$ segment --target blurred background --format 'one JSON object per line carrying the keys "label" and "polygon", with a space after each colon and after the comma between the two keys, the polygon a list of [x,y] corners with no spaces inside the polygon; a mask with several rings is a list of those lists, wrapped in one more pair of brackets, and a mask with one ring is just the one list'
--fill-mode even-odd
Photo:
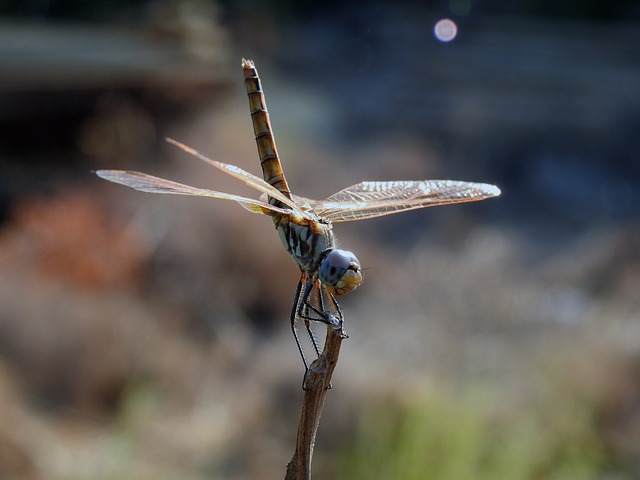
{"label": "blurred background", "polygon": [[365,284],[341,301],[348,335],[325,407],[314,456],[314,479],[640,479],[640,5],[639,1],[362,1],[334,2],[162,0],[10,1],[0,2],[0,403],[0,479],[280,479],[293,450],[301,400],[302,365],[289,329],[289,314],[299,272],[280,244],[271,221],[225,201],[144,194],[96,179],[92,169],[131,168],[202,187],[254,197],[255,192],[162,141],[168,135],[223,161],[260,174],[241,68],[241,57],[254,59],[260,72],[281,157],[293,192],[320,199],[358,181],[439,178],[494,183],[504,195],[481,203],[438,208],[335,226],[341,247],[355,251],[365,269]]}

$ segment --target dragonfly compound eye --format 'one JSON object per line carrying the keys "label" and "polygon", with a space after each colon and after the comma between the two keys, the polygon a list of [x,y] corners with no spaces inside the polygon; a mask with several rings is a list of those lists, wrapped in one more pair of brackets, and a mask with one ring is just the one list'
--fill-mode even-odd
{"label": "dragonfly compound eye", "polygon": [[335,295],[343,295],[353,290],[362,282],[363,278],[361,268],[358,260],[353,253],[346,251],[337,249],[329,252],[322,262],[319,269],[319,280],[326,286],[328,291]]}

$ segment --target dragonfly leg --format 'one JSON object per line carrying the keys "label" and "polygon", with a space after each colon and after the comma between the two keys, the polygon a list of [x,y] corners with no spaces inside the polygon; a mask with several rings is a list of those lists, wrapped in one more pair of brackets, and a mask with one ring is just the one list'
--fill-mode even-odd
{"label": "dragonfly leg", "polygon": [[[299,311],[299,317],[303,319],[308,334],[314,349],[316,356],[320,356],[320,350],[319,345],[311,328],[311,321],[315,320],[315,318],[304,314],[304,307],[308,309],[311,304],[309,303],[309,299],[314,287],[312,283],[307,283],[304,294],[303,293],[301,307]],[[324,310],[323,300],[321,294],[316,287],[314,292],[320,305],[320,311]]]}
{"label": "dragonfly leg", "polygon": [[320,355],[319,345],[316,338],[311,326],[309,318],[304,320],[305,327],[314,349],[316,356]]}
{"label": "dragonfly leg", "polygon": [[[299,316],[304,319],[307,330],[313,344],[317,356],[320,357],[320,350],[310,325],[312,321],[318,321],[326,324],[332,328],[339,327],[342,334],[344,333],[342,329],[343,318],[342,313],[333,295],[326,291],[322,285],[317,283],[311,285],[302,297],[302,304],[299,312]],[[332,312],[325,307],[325,297],[333,306],[333,310],[337,316],[337,321]],[[307,385],[306,378],[308,373],[307,369],[303,383],[303,389],[307,390]],[[332,384],[329,382],[328,389],[332,389]],[[316,316],[311,316],[309,312],[313,312]],[[313,297],[311,295],[313,289]]]}
{"label": "dragonfly leg", "polygon": [[[303,283],[301,278],[298,284],[290,318],[292,332],[294,337],[305,368],[305,376],[308,369],[308,365],[306,359],[297,331],[296,324],[295,325],[296,319],[299,315],[299,311],[301,308],[301,292]],[[305,290],[307,288],[305,285]]]}
{"label": "dragonfly leg", "polygon": [[341,310],[335,298],[320,285],[304,276],[299,281],[291,313],[291,328],[301,357],[305,368],[305,374],[303,382],[303,389],[306,389],[306,380],[309,370],[309,366],[301,344],[296,326],[296,321],[299,320],[303,321],[317,357],[321,355],[319,344],[311,328],[311,322],[319,322],[324,323],[335,329],[340,329],[343,335],[342,329],[343,317]]}
{"label": "dragonfly leg", "polygon": [[[302,386],[303,390],[307,390],[307,376],[309,372],[309,366],[299,339],[295,323],[298,318],[304,321],[305,326],[317,357],[321,356],[318,343],[314,335],[310,325],[311,321],[316,321],[317,319],[306,314],[305,309],[309,307],[308,299],[315,285],[304,277],[299,282],[291,315],[291,325],[292,331],[305,367],[305,372]],[[320,296],[320,301],[322,306],[322,297]],[[301,290],[304,283],[304,291]]]}
{"label": "dragonfly leg", "polygon": [[[319,287],[316,287],[318,308],[310,302],[310,297],[311,289],[306,291],[302,298],[302,302],[298,313],[299,317],[309,321],[314,321],[324,323],[335,328],[339,328],[342,326],[343,316],[340,308],[333,295],[325,291],[323,286]],[[330,309],[325,308],[325,294],[332,304],[332,308]],[[312,312],[317,316],[312,316],[308,314],[304,315],[304,308]]]}
{"label": "dragonfly leg", "polygon": [[328,295],[336,311],[338,319],[338,323],[340,327],[342,327],[344,319],[344,317],[340,307],[338,303],[333,294],[329,293],[328,294]]}

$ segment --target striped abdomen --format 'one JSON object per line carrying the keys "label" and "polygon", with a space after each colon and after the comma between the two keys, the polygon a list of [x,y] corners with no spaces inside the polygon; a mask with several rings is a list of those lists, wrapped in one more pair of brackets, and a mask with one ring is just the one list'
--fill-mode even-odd
{"label": "striped abdomen", "polygon": [[[242,63],[255,137],[259,153],[264,180],[283,193],[286,197],[291,198],[291,194],[282,169],[278,155],[261,84],[257,71],[252,61],[243,59]],[[269,196],[269,202],[274,205],[287,208],[277,201]]]}

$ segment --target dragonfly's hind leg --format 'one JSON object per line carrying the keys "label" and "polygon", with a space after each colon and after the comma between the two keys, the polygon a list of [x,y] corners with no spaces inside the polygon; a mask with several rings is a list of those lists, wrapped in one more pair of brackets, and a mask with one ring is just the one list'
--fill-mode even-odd
{"label": "dragonfly's hind leg", "polygon": [[318,321],[315,317],[310,316],[308,311],[310,307],[317,312],[317,310],[313,308],[309,300],[313,297],[315,302],[319,303],[320,311],[324,311],[324,306],[321,292],[315,287],[313,283],[307,283],[304,292],[298,314],[299,318],[303,319],[305,327],[317,357],[320,357],[320,349],[319,344],[311,327],[311,321]]}
{"label": "dragonfly's hind leg", "polygon": [[305,376],[308,369],[308,365],[298,334],[295,323],[296,319],[299,315],[301,300],[302,280],[300,280],[297,287],[295,298],[293,305],[290,319],[292,332],[296,342],[297,347],[301,356],[305,369]]}
{"label": "dragonfly's hind leg", "polygon": [[310,339],[317,357],[318,356],[320,356],[320,351],[318,342],[312,329],[311,328],[310,320],[306,317],[304,320],[305,327]]}

